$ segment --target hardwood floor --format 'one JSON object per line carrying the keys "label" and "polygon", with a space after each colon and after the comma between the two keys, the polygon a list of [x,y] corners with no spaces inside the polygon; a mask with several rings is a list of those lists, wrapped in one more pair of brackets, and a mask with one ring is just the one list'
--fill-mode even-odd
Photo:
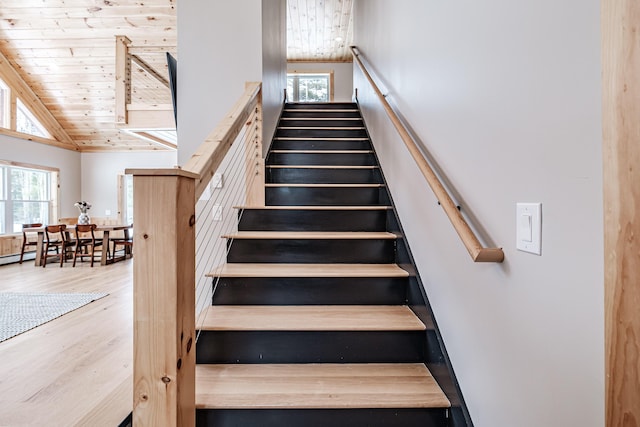
{"label": "hardwood floor", "polygon": [[52,265],[45,269],[34,267],[33,261],[0,267],[0,292],[109,292],[107,296],[24,333],[0,343],[0,426],[118,426],[132,410],[132,343],[133,337],[132,296],[133,259],[111,265],[90,267],[88,262],[79,263],[74,269],[69,262],[62,268]]}

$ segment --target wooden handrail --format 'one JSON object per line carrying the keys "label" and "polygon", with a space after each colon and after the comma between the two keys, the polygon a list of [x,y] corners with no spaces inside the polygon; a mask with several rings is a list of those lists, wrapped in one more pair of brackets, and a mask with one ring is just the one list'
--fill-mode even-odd
{"label": "wooden handrail", "polygon": [[261,82],[248,82],[245,91],[241,97],[227,114],[199,147],[183,167],[183,170],[192,171],[200,176],[196,181],[196,200],[200,197],[237,136],[245,125],[249,117],[255,110],[260,99],[261,87]]}
{"label": "wooden handrail", "polygon": [[456,231],[469,253],[474,262],[503,262],[504,254],[501,248],[487,248],[483,246],[460,212],[458,208],[431,167],[411,136],[378,87],[360,58],[356,47],[352,45],[351,50],[356,62],[376,93],[386,112],[436,197],[440,203]]}

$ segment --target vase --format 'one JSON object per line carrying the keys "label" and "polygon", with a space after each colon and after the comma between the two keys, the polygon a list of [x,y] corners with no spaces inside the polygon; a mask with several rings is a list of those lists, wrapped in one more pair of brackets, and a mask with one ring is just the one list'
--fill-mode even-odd
{"label": "vase", "polygon": [[86,213],[81,213],[78,218],[78,224],[82,225],[86,225],[90,224],[90,218],[88,214]]}

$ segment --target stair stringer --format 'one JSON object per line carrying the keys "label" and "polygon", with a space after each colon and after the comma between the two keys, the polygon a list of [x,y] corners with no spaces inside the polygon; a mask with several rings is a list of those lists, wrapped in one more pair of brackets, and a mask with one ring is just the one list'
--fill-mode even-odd
{"label": "stair stringer", "polygon": [[376,151],[375,145],[368,130],[364,116],[362,116],[364,125],[371,144],[371,149],[378,165],[380,166],[380,173],[385,186],[380,190],[385,192],[389,203],[392,208],[387,215],[387,231],[398,235],[396,242],[395,261],[400,267],[409,272],[409,284],[407,292],[407,304],[421,321],[427,326],[426,333],[427,350],[424,362],[444,392],[451,403],[449,422],[449,427],[473,427],[473,423],[449,357],[427,295],[413,256],[405,236],[393,198]]}

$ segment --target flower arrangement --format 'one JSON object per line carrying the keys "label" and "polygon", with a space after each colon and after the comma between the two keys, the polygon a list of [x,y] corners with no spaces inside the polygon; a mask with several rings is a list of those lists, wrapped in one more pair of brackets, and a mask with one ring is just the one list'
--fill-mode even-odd
{"label": "flower arrangement", "polygon": [[87,212],[91,207],[91,205],[85,201],[75,202],[74,206],[78,208],[81,214],[87,214]]}

